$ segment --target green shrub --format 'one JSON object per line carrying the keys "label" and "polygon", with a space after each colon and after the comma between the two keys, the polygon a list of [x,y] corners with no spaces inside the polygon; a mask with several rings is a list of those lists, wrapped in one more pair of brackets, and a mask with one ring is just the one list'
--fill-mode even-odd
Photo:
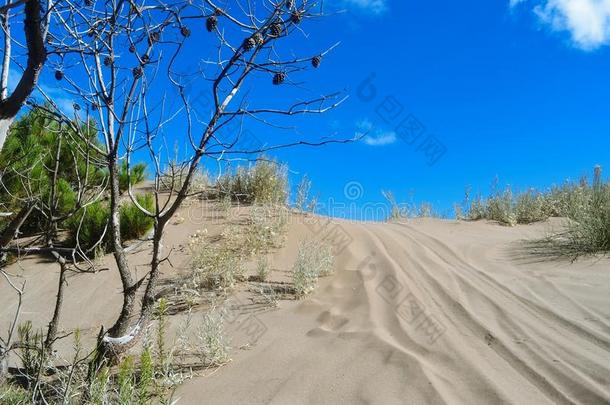
{"label": "green shrub", "polygon": [[26,390],[20,387],[9,384],[0,386],[0,403],[7,405],[23,405],[30,404],[31,400],[30,393]]}
{"label": "green shrub", "polygon": [[[109,251],[111,247],[111,240],[109,224],[110,216],[110,210],[106,202],[98,201],[82,209],[74,216],[68,219],[64,224],[68,231],[71,243],[75,243],[77,239],[82,250],[86,252],[94,253],[94,249],[103,253]],[[153,226],[154,220],[142,212],[134,203],[130,201],[122,205],[119,210],[121,237],[123,241],[140,238]],[[150,211],[155,211],[154,198],[152,194],[136,195],[136,199],[141,206]],[[99,242],[102,235],[105,237]]]}
{"label": "green shrub", "polygon": [[[91,250],[95,247],[98,247],[104,251],[108,250],[110,240],[109,233],[109,227],[110,211],[107,205],[103,202],[97,201],[80,210],[77,214],[69,218],[64,224],[68,230],[70,237],[72,243],[78,242],[82,250],[86,252]],[[100,241],[103,235],[103,239],[100,243]]]}
{"label": "green shrub", "polygon": [[151,403],[151,398],[153,394],[154,374],[154,364],[150,348],[144,348],[140,356],[140,374],[137,387],[137,405],[146,405]]}
{"label": "green shrub", "polygon": [[119,173],[119,187],[121,194],[129,189],[129,185],[133,186],[138,184],[144,181],[146,177],[146,163],[138,163],[132,166],[128,170],[128,166],[127,161],[123,161],[120,168]]}
{"label": "green shrub", "polygon": [[545,209],[549,217],[561,217],[572,218],[585,208],[590,197],[590,188],[586,179],[584,177],[578,184],[567,182],[560,186],[554,186],[545,196]]}
{"label": "green shrub", "polygon": [[610,251],[610,183],[602,183],[601,174],[601,169],[598,165],[595,170],[593,182],[587,193],[589,197],[583,202],[582,197],[582,193],[577,193],[575,199],[577,205],[570,211],[570,222],[563,242],[563,246],[567,253],[574,256]]}
{"label": "green shrub", "polygon": [[[0,206],[3,211],[19,212],[24,200],[33,198],[43,203],[39,207],[49,206],[52,180],[55,176],[56,157],[61,163],[58,168],[57,177],[56,199],[52,203],[55,208],[54,216],[68,214],[75,207],[76,189],[86,190],[103,184],[106,173],[99,164],[104,158],[90,147],[99,145],[95,124],[91,122],[73,123],[81,126],[78,136],[69,125],[61,125],[53,119],[51,115],[42,109],[35,108],[22,116],[11,126],[4,145],[0,153],[0,168],[3,190],[0,194]],[[35,210],[30,215],[20,229],[24,234],[39,233],[48,222],[47,217],[48,213]],[[0,229],[11,218],[0,218]],[[23,183],[27,178],[27,188]]]}
{"label": "green shrub", "polygon": [[22,324],[18,325],[18,332],[19,340],[22,344],[20,347],[20,357],[23,365],[24,375],[28,380],[28,384],[36,380],[38,374],[45,361],[43,347],[43,335],[41,331],[33,331],[32,321],[27,321]]}
{"label": "green shrub", "polygon": [[89,387],[87,395],[88,395],[90,399],[87,405],[103,405],[111,403],[109,399],[110,395],[110,371],[108,367],[102,367],[100,371],[95,374]]}
{"label": "green shrub", "polygon": [[[154,224],[154,219],[143,212],[131,201],[129,203],[125,204],[120,207],[120,221],[121,237],[125,240],[137,239],[143,236]],[[149,212],[154,212],[155,208],[154,195],[149,193],[136,196],[136,201]]]}
{"label": "green shrub", "polygon": [[121,363],[119,366],[119,371],[117,379],[118,393],[117,403],[120,405],[132,405],[135,392],[136,394],[136,386],[134,372],[135,374],[135,368],[134,361],[132,356],[127,356]]}

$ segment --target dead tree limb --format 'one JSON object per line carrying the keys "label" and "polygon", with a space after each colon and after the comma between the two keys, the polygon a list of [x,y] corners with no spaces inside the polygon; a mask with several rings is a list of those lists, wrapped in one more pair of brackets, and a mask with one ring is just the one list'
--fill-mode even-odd
{"label": "dead tree limb", "polygon": [[[20,79],[11,95],[0,100],[0,150],[2,150],[9,128],[15,117],[37,85],[39,75],[46,60],[46,50],[44,44],[43,34],[41,22],[41,5],[40,0],[29,0],[24,2],[25,19],[24,22],[24,30],[28,54],[26,67],[22,74]],[[8,65],[5,60],[2,74],[8,76],[8,70],[4,70]],[[5,52],[5,58],[7,54],[10,55],[10,46]],[[6,31],[4,35],[9,35]]]}

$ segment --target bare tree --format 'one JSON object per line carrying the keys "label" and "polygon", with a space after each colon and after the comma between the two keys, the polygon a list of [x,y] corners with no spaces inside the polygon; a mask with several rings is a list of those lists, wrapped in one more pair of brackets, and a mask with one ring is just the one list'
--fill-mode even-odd
{"label": "bare tree", "polygon": [[[44,44],[44,26],[42,18],[42,9],[40,0],[7,0],[6,5],[0,8],[0,23],[4,37],[4,44],[2,64],[2,69],[0,75],[0,151],[3,146],[10,126],[27,99],[36,87],[40,73],[46,59],[46,52]],[[23,27],[27,54],[25,65],[22,69],[21,76],[13,92],[8,96],[9,73],[11,67],[12,49],[13,43],[19,44],[12,35],[10,22],[11,16],[11,11],[17,8],[23,6],[25,17]]]}
{"label": "bare tree", "polygon": [[[290,44],[308,40],[302,27],[304,23],[324,15],[321,3],[287,0],[235,1],[220,5],[208,0],[201,5],[179,0],[171,3],[148,0],[134,1],[116,0],[97,3],[86,1],[84,6],[69,1],[57,3],[50,14],[49,61],[55,70],[55,76],[74,100],[74,109],[94,117],[103,145],[89,145],[101,155],[108,170],[109,228],[111,247],[123,287],[123,305],[115,323],[101,335],[104,354],[119,353],[132,345],[151,317],[161,265],[168,260],[163,241],[165,226],[187,197],[194,177],[204,158],[217,162],[298,145],[321,145],[346,140],[296,138],[277,144],[255,141],[258,137],[243,129],[249,121],[275,128],[291,129],[284,120],[300,115],[323,113],[338,106],[346,99],[339,93],[316,95],[287,104],[264,98],[260,102],[250,95],[263,87],[286,86],[287,94],[308,92],[300,81],[309,67],[317,68],[334,45],[329,45],[325,51],[298,56]],[[129,198],[142,212],[154,220],[152,258],[147,273],[138,279],[134,276],[123,244],[119,215],[120,202],[119,165],[124,160],[128,166],[137,155],[146,156],[153,166],[155,207],[151,211],[139,204],[133,189],[129,187]],[[165,145],[168,131],[172,131],[189,146],[182,156],[183,177],[177,187],[165,187],[164,167],[168,162]],[[78,134],[80,130],[66,111],[57,106],[58,118]],[[195,97],[196,88],[210,101],[201,112]],[[201,50],[200,44],[203,38],[213,44],[206,50]],[[144,289],[141,305],[136,302],[136,293]],[[192,63],[195,52],[209,54]],[[48,103],[54,104],[54,100],[42,92]],[[196,36],[199,42],[190,40]]]}

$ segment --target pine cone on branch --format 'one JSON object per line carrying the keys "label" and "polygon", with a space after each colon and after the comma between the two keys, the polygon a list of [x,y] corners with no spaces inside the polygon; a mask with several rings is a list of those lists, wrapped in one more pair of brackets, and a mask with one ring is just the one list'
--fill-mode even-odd
{"label": "pine cone on branch", "polygon": [[208,32],[212,32],[215,30],[216,30],[218,24],[218,20],[216,16],[214,14],[206,19],[206,28]]}
{"label": "pine cone on branch", "polygon": [[286,78],[286,74],[283,72],[279,72],[275,74],[273,78],[273,84],[276,85],[280,85],[284,82]]}

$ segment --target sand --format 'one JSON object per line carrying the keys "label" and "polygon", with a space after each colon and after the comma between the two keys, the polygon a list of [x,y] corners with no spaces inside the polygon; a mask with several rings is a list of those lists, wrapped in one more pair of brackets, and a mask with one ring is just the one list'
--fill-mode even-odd
{"label": "sand", "polygon": [[[498,403],[525,404],[565,403],[594,404],[610,403],[610,260],[597,257],[572,262],[531,257],[523,252],[523,240],[544,236],[556,222],[506,228],[489,222],[458,222],[449,220],[421,219],[397,223],[364,223],[306,218],[296,215],[291,218],[286,244],[272,256],[273,278],[287,279],[301,239],[318,238],[332,244],[336,250],[335,274],[321,279],[317,290],[306,299],[281,301],[278,308],[241,314],[228,330],[239,344],[231,353],[232,362],[186,381],[174,394],[179,404],[408,404],[419,403],[477,404]],[[69,330],[77,326],[95,334],[101,322],[110,323],[120,308],[118,278],[109,260],[109,270],[95,275],[71,275],[62,329]],[[32,257],[9,270],[21,273],[28,282],[22,319],[32,319],[42,325],[51,313],[57,279],[56,266]],[[191,219],[171,226],[167,240],[177,247],[173,268],[165,268],[166,275],[178,271],[188,260],[181,248],[189,234],[205,226],[211,234],[223,228],[222,221],[202,216],[195,222]],[[4,284],[0,288],[0,316],[3,329],[14,309],[14,298]],[[145,265],[149,252],[145,249],[131,257],[134,263]]]}

